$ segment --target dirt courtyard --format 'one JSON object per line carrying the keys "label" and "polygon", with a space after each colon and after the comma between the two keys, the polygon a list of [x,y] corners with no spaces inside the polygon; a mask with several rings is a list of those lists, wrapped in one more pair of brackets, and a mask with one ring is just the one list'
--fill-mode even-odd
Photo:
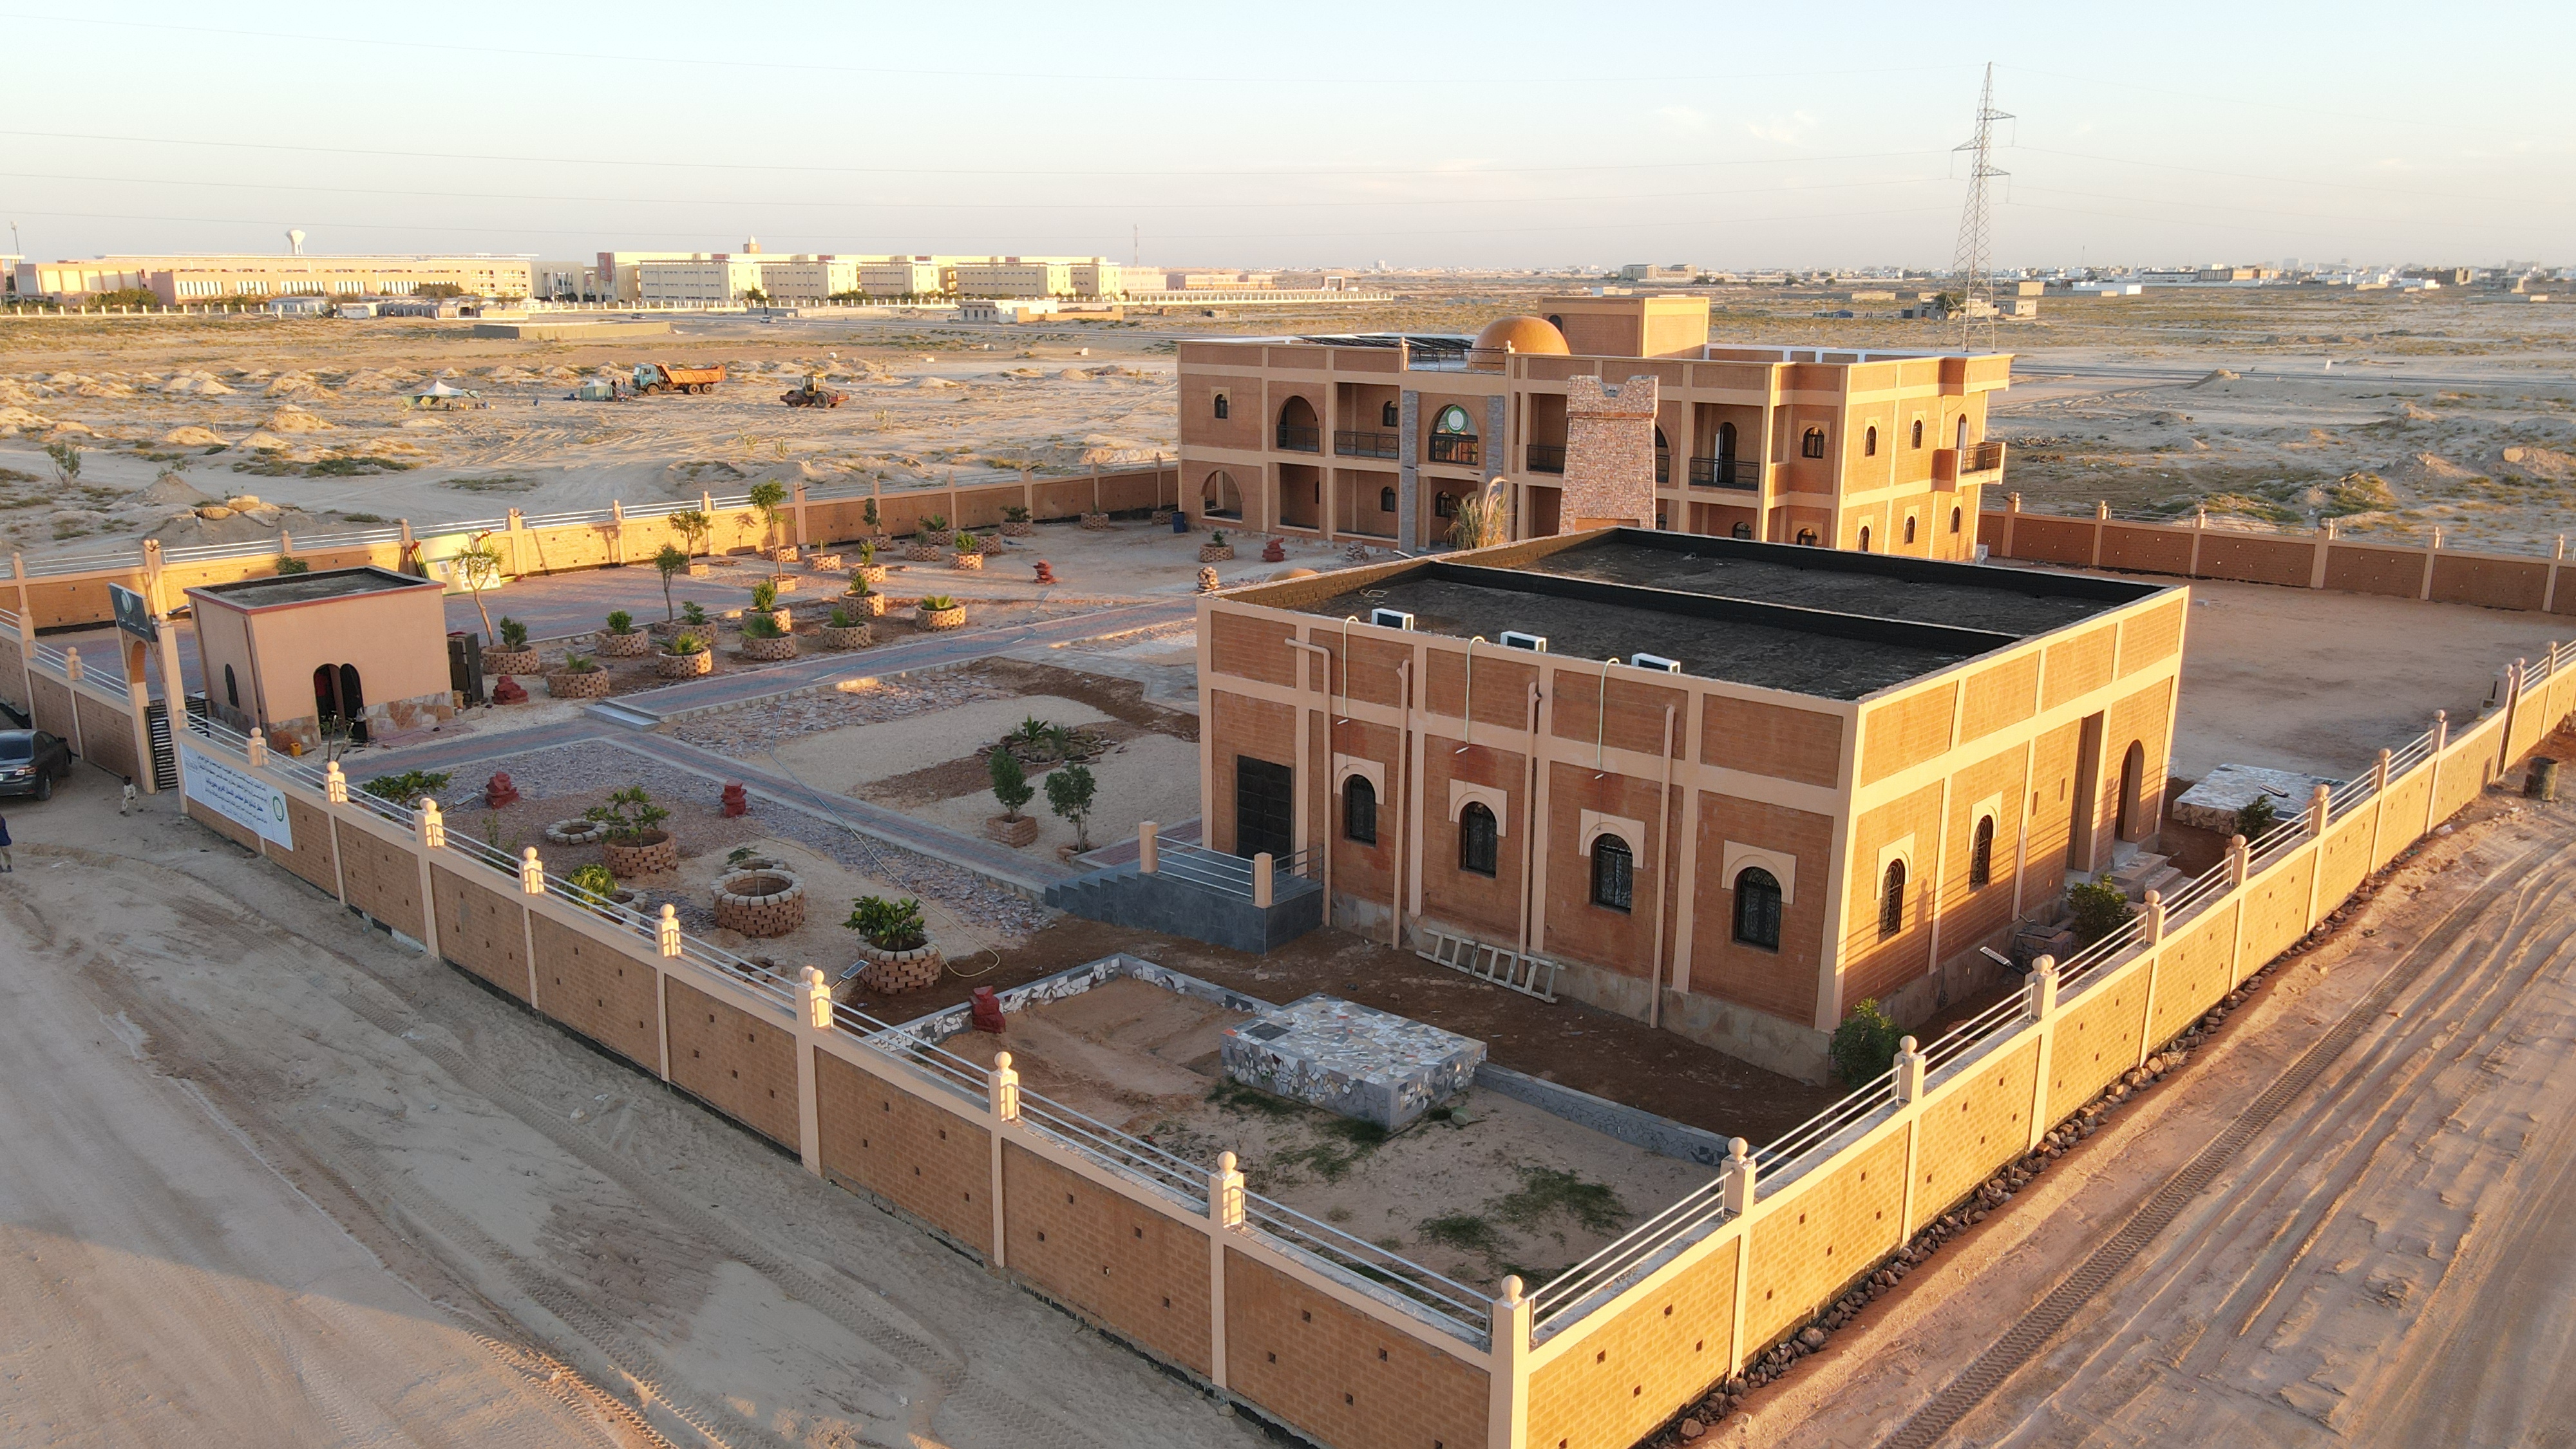
{"label": "dirt courtyard", "polygon": [[14,1168],[0,1178],[0,1443],[546,1445],[1233,1445],[1265,1441],[1173,1378],[731,1126],[485,991],[451,968],[399,948],[293,878],[178,817],[168,796],[121,820],[106,776],[82,770],[46,805],[11,803],[16,871],[0,880],[0,1148]]}

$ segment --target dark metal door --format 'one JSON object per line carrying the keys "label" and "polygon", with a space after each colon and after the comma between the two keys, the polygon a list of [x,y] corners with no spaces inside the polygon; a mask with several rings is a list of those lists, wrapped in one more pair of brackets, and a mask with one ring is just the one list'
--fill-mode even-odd
{"label": "dark metal door", "polygon": [[1282,860],[1293,852],[1293,768],[1238,755],[1236,765],[1236,855],[1247,858],[1266,852]]}

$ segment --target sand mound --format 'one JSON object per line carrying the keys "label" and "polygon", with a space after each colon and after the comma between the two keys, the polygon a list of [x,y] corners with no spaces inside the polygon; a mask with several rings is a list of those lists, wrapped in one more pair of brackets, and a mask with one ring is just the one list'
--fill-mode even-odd
{"label": "sand mound", "polygon": [[397,370],[383,370],[367,369],[351,374],[340,386],[341,392],[372,393],[388,393],[409,385],[413,375]]}
{"label": "sand mound", "polygon": [[924,376],[916,379],[911,383],[912,387],[922,390],[940,390],[957,388],[959,384],[948,379],[935,376]]}
{"label": "sand mound", "polygon": [[263,429],[252,433],[235,446],[254,451],[271,452],[291,450],[297,446],[292,440],[267,431]]}
{"label": "sand mound", "polygon": [[138,504],[163,507],[174,506],[196,507],[211,501],[208,496],[191,485],[178,473],[166,471],[134,495],[132,501]]}
{"label": "sand mound", "polygon": [[11,406],[22,406],[35,400],[38,395],[14,379],[0,378],[0,405]]}
{"label": "sand mound", "polygon": [[298,407],[289,406],[279,408],[262,425],[265,429],[279,433],[302,433],[332,430],[334,425]]}
{"label": "sand mound", "polygon": [[235,391],[206,371],[175,373],[161,384],[160,390],[167,395],[212,397],[230,395]]}
{"label": "sand mound", "polygon": [[300,533],[318,532],[328,521],[305,512],[264,506],[256,511],[230,510],[219,505],[176,514],[148,534],[166,548],[256,542],[273,538],[281,528]]}
{"label": "sand mound", "polygon": [[2406,456],[2389,474],[2400,481],[2412,483],[2445,482],[2459,481],[2483,476],[2472,470],[2461,466],[2430,452],[2420,452]]}
{"label": "sand mound", "polygon": [[2181,426],[2193,422],[2189,415],[2169,410],[2163,410],[2151,414],[2148,419],[2150,423],[2161,426]]}
{"label": "sand mound", "polygon": [[2399,417],[2412,421],[2440,421],[2440,415],[2409,402],[2402,402],[2398,411]]}
{"label": "sand mound", "polygon": [[208,428],[195,425],[186,425],[171,430],[163,435],[160,440],[164,445],[198,447],[227,446],[226,440]]}
{"label": "sand mound", "polygon": [[72,395],[85,398],[125,398],[134,396],[133,389],[120,383],[114,383],[93,379],[85,379],[69,388]]}
{"label": "sand mound", "polygon": [[2576,476],[2576,455],[2539,446],[2515,446],[2502,449],[2500,458],[2503,465],[2525,476],[2556,481],[2563,481]]}
{"label": "sand mound", "polygon": [[48,442],[99,437],[96,431],[87,425],[75,422],[56,422],[43,438]]}
{"label": "sand mound", "polygon": [[1148,442],[1113,435],[1089,434],[1078,442],[1055,442],[1025,449],[1025,455],[1040,466],[1059,467],[1109,466],[1153,462],[1161,451]]}
{"label": "sand mound", "polygon": [[19,406],[0,406],[0,432],[12,433],[41,431],[51,426],[50,420]]}
{"label": "sand mound", "polygon": [[2239,375],[2227,369],[2220,368],[2212,371],[2196,382],[2187,385],[2188,388],[2198,388],[2212,383],[2237,380]]}

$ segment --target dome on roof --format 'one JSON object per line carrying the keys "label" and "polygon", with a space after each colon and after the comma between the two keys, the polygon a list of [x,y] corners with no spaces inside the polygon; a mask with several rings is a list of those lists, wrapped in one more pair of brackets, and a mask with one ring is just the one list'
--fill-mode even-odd
{"label": "dome on roof", "polygon": [[1500,318],[1488,324],[1479,334],[1472,345],[1474,350],[1499,352],[1507,348],[1517,354],[1567,355],[1571,350],[1559,328],[1542,318],[1531,315],[1514,315]]}

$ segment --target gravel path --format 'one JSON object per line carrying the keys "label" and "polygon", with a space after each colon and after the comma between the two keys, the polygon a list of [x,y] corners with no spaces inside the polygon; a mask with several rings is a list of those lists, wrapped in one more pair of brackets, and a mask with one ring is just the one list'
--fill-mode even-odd
{"label": "gravel path", "polygon": [[1010,697],[1014,691],[963,674],[974,666],[953,666],[909,675],[900,680],[852,681],[861,687],[787,697],[759,705],[690,718],[671,724],[666,733],[687,743],[712,750],[734,752],[764,748],[777,741],[857,725],[882,723],[969,703]]}

